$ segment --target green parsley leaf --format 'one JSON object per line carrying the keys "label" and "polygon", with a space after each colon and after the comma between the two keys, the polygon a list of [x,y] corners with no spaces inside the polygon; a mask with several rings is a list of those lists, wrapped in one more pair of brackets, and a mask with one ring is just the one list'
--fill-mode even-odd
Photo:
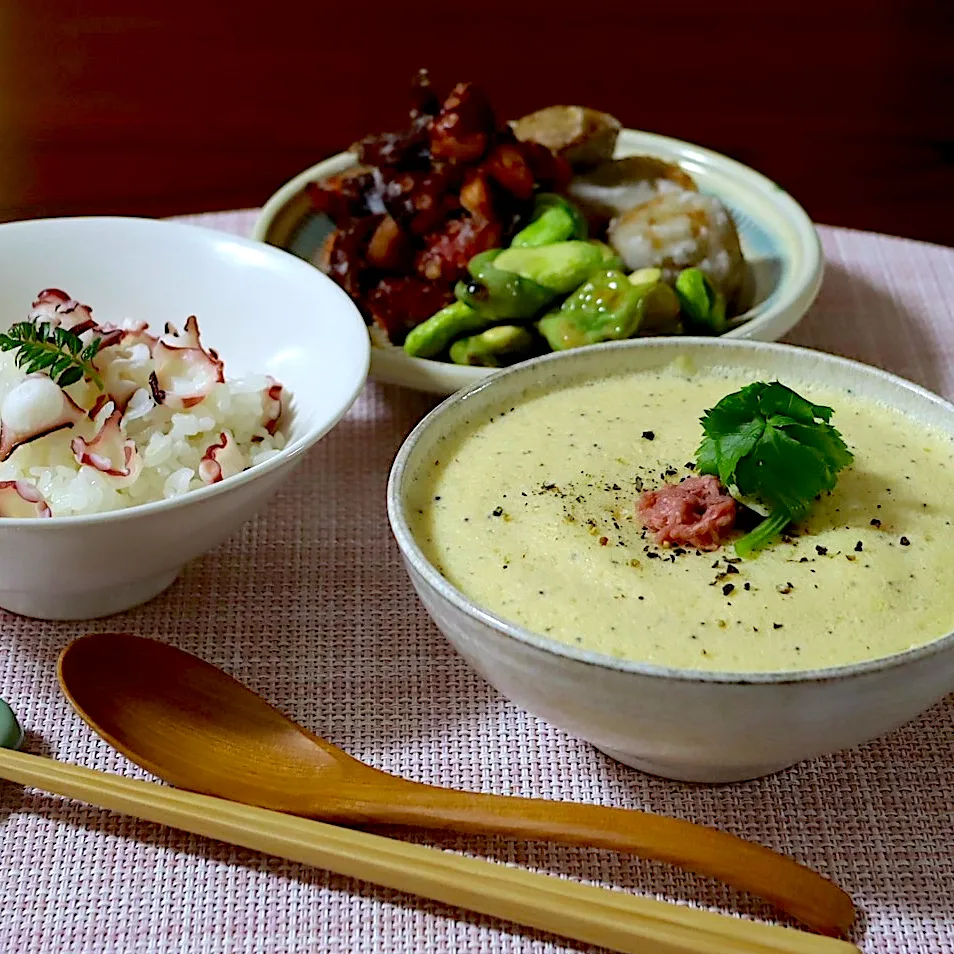
{"label": "green parsley leaf", "polygon": [[805,516],[817,495],[835,488],[839,471],[854,459],[838,431],[829,423],[833,412],[831,408],[812,404],[794,391],[778,382],[757,382],[725,397],[701,419],[705,437],[697,452],[697,472],[718,476],[721,482],[740,496],[759,501],[769,508],[769,516],[751,532],[737,541],[735,547],[739,556],[748,557],[774,540],[790,522]]}

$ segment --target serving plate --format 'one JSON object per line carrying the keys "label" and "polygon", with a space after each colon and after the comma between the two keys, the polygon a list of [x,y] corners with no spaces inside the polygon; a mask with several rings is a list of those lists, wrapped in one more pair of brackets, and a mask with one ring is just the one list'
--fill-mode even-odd
{"label": "serving plate", "polygon": [[[680,140],[637,130],[622,130],[617,141],[616,158],[649,153],[680,164],[695,180],[701,192],[718,196],[730,210],[737,226],[748,270],[746,291],[751,305],[723,337],[764,341],[776,341],[797,324],[816,298],[823,275],[823,256],[818,235],[805,210],[776,183],[745,165],[713,151]],[[316,263],[324,240],[333,227],[328,216],[314,212],[304,192],[306,184],[343,171],[356,163],[355,157],[346,151],[312,166],[281,187],[265,204],[254,226],[252,238],[286,250],[307,261]],[[400,347],[372,347],[370,378],[437,394],[450,394],[493,373],[494,369],[464,366],[407,356]]]}

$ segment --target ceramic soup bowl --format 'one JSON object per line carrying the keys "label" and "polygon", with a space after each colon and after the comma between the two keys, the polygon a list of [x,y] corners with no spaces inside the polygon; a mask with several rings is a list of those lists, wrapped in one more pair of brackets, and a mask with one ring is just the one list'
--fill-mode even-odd
{"label": "ceramic soup bowl", "polygon": [[911,720],[954,688],[954,634],[883,658],[830,668],[777,672],[724,672],[669,668],[616,658],[561,642],[509,622],[456,589],[429,561],[410,529],[408,495],[423,467],[440,455],[444,441],[467,422],[519,402],[527,390],[589,380],[600,376],[665,366],[687,356],[694,366],[735,369],[754,380],[788,379],[825,382],[827,387],[866,396],[954,436],[954,406],[911,383],[858,363],[786,345],[709,339],[665,340],[659,339],[598,346],[545,357],[505,371],[442,402],[406,439],[392,467],[388,489],[388,516],[413,586],[439,629],[470,664],[510,700],[626,764],[667,778],[703,782],[730,782],[769,774],[803,760],[861,744]]}

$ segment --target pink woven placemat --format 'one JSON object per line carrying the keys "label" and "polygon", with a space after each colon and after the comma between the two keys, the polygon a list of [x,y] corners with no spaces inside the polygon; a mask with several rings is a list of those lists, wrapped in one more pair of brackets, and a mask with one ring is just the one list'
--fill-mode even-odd
{"label": "pink woven placemat", "polygon": [[[480,790],[645,808],[708,823],[779,849],[828,874],[853,894],[863,913],[855,940],[869,954],[954,954],[954,698],[881,741],[746,784],[701,788],[652,778],[623,767],[505,702],[453,653],[419,606],[400,564],[385,521],[384,492],[388,467],[403,437],[435,399],[371,383],[345,420],[320,443],[271,507],[222,548],[188,568],[175,587],[154,602],[103,625],[167,640],[232,672],[300,721],[371,764],[413,779]],[[109,952],[215,954],[317,952],[552,954],[589,949],[374,887],[4,784],[0,794],[0,951],[17,954]],[[954,397],[954,250],[883,236],[823,228],[828,270],[820,300],[790,340],[867,360]],[[81,725],[56,690],[55,659],[62,646],[89,626],[36,623],[0,613],[0,695],[11,702],[28,731],[27,749],[66,761],[136,776],[144,775]],[[432,840],[443,847],[620,888],[758,916],[769,913],[707,881],[610,853],[449,836]],[[254,213],[227,213],[188,219],[247,235]]]}

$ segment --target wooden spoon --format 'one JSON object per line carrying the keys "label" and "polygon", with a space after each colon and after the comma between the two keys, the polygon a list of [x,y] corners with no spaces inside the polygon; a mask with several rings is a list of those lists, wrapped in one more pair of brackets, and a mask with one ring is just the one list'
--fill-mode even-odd
{"label": "wooden spoon", "polygon": [[297,815],[354,826],[401,825],[549,841],[617,850],[675,864],[760,896],[821,934],[844,935],[855,918],[851,898],[832,882],[784,855],[712,828],[669,817],[625,809],[457,791],[401,779],[364,764],[290,720],[255,693],[206,661],[160,642],[126,634],[92,634],[73,641],[61,652],[57,674],[63,691],[82,719],[98,734],[142,768],[180,788]]}

